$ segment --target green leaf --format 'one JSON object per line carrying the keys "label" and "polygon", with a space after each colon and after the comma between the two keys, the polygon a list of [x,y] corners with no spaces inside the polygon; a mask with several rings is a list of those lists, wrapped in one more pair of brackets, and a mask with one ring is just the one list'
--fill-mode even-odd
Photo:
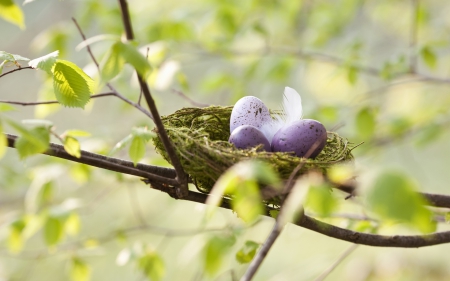
{"label": "green leaf", "polygon": [[70,274],[71,280],[76,281],[86,281],[90,280],[91,273],[91,269],[88,264],[84,261],[77,257],[73,257],[72,260],[70,270]]}
{"label": "green leaf", "polygon": [[54,66],[56,62],[56,58],[58,57],[60,51],[56,51],[41,57],[32,60],[27,64],[30,66],[37,69],[40,69],[47,72],[47,73],[51,74],[53,66]]}
{"label": "green leaf", "polygon": [[117,43],[113,44],[105,58],[104,62],[102,63],[101,72],[101,76],[103,81],[109,81],[118,75],[122,70],[126,62],[125,58],[122,56],[121,51],[121,46],[122,42],[115,42]]}
{"label": "green leaf", "polygon": [[231,247],[235,244],[235,240],[234,236],[230,236],[226,237],[222,236],[212,236],[207,242],[204,247],[203,252],[203,259],[204,269],[207,274],[211,276],[217,272],[220,268],[222,264],[223,258],[225,257],[225,253],[229,251]]}
{"label": "green leaf", "polygon": [[44,204],[48,204],[53,200],[54,194],[54,190],[53,181],[50,181],[46,183],[40,188],[39,193],[37,198],[38,204],[39,206],[43,206]]}
{"label": "green leaf", "polygon": [[67,130],[62,134],[63,136],[80,137],[87,137],[92,135],[89,132],[80,130]]}
{"label": "green leaf", "polygon": [[136,165],[138,161],[142,159],[145,154],[145,143],[144,139],[138,136],[133,136],[129,150],[129,155],[131,159],[134,163],[134,165]]}
{"label": "green leaf", "polygon": [[251,223],[255,221],[260,215],[264,213],[264,207],[262,204],[262,199],[260,193],[259,187],[257,182],[253,181],[245,181],[238,185],[240,186],[233,192],[232,208],[243,221],[247,223]]}
{"label": "green leaf", "polygon": [[0,51],[0,60],[2,60],[6,62],[15,62],[14,56],[11,54],[4,51]]}
{"label": "green leaf", "polygon": [[132,136],[135,136],[143,138],[146,141],[148,141],[153,138],[156,137],[156,134],[148,129],[147,127],[136,127],[132,128]]}
{"label": "green leaf", "polygon": [[17,253],[21,251],[23,247],[24,243],[24,239],[22,234],[26,226],[26,222],[22,219],[18,219],[11,224],[9,230],[9,234],[7,243],[9,250],[13,253]]}
{"label": "green leaf", "polygon": [[444,217],[446,223],[449,224],[450,222],[450,212],[447,212]]}
{"label": "green leaf", "polygon": [[0,112],[16,111],[15,110],[17,109],[15,107],[9,104],[0,104]]}
{"label": "green leaf", "polygon": [[0,17],[7,21],[8,21],[16,25],[21,29],[25,29],[25,26],[23,13],[19,6],[18,6],[11,0],[0,0]]}
{"label": "green leaf", "polygon": [[91,175],[91,170],[90,166],[83,164],[75,164],[70,170],[70,174],[71,178],[77,182],[77,183],[82,184],[86,183],[90,179]]}
{"label": "green leaf", "polygon": [[84,108],[90,98],[90,94],[93,93],[94,85],[92,79],[87,75],[77,66],[69,61],[57,60],[53,70],[53,85],[56,98],[62,105],[70,107],[77,107]]}
{"label": "green leaf", "polygon": [[139,52],[135,46],[130,43],[127,43],[117,42],[117,47],[120,52],[121,56],[125,59],[126,62],[132,65],[141,76],[145,79],[150,73],[151,67],[147,59]]}
{"label": "green leaf", "polygon": [[44,227],[44,239],[47,245],[49,246],[53,246],[60,242],[64,236],[64,227],[62,222],[59,218],[51,216],[49,216],[46,221]]}
{"label": "green leaf", "polygon": [[150,280],[154,281],[158,281],[162,279],[164,277],[165,273],[165,266],[163,261],[161,257],[155,252],[149,252],[139,258],[138,261],[138,267]]}
{"label": "green leaf", "polygon": [[434,69],[436,67],[437,63],[437,59],[436,55],[431,47],[427,46],[426,46],[421,49],[420,54],[422,58],[425,63],[430,69]]}
{"label": "green leaf", "polygon": [[372,234],[376,233],[377,229],[373,224],[372,222],[368,221],[361,221],[357,223],[353,228],[355,231],[360,232],[372,233]]}
{"label": "green leaf", "polygon": [[74,212],[72,212],[68,217],[65,222],[65,232],[70,235],[74,236],[78,234],[80,230],[81,226],[81,222],[80,218],[78,214]]}
{"label": "green leaf", "polygon": [[259,161],[251,160],[241,162],[233,166],[229,169],[221,176],[212,189],[211,194],[206,203],[213,206],[217,206],[220,204],[222,196],[225,194],[233,195],[234,199],[232,203],[233,210],[237,212],[238,216],[247,222],[251,222],[263,213],[264,209],[262,205],[262,200],[259,189],[259,184],[268,185],[275,187],[279,186],[280,181],[277,175],[269,164]]}
{"label": "green leaf", "polygon": [[332,194],[332,188],[325,183],[317,185],[311,185],[306,200],[305,207],[309,208],[321,216],[325,217],[330,215],[336,208],[338,203],[336,199]]}
{"label": "green leaf", "polygon": [[253,241],[246,241],[244,245],[236,254],[236,259],[239,263],[243,264],[251,262],[256,253],[256,252],[260,246],[260,244]]}
{"label": "green leaf", "polygon": [[49,129],[44,127],[37,127],[29,130],[15,122],[8,119],[8,123],[22,135],[16,140],[15,147],[18,151],[21,158],[25,158],[35,154],[43,153],[48,149],[50,140]]}
{"label": "green leaf", "polygon": [[0,64],[0,74],[2,74],[4,66],[5,65],[7,61],[2,61]]}
{"label": "green leaf", "polygon": [[378,175],[369,191],[366,199],[369,207],[374,212],[384,219],[390,221],[398,221],[403,222],[423,232],[431,232],[435,230],[436,226],[433,221],[432,212],[424,206],[426,202],[424,198],[417,193],[417,186],[406,176],[400,173],[393,171],[386,171]]}
{"label": "green leaf", "polygon": [[77,158],[80,158],[81,156],[81,149],[78,140],[70,136],[66,136],[64,140],[64,148],[67,153]]}
{"label": "green leaf", "polygon": [[374,110],[368,107],[364,107],[357,113],[355,123],[356,127],[356,131],[357,131],[359,136],[364,139],[370,139],[373,135],[375,131],[376,122],[375,118],[375,114]]}
{"label": "green leaf", "polygon": [[133,138],[133,136],[134,135],[130,134],[123,139],[117,143],[108,155],[112,155],[124,148],[128,143],[130,143]]}

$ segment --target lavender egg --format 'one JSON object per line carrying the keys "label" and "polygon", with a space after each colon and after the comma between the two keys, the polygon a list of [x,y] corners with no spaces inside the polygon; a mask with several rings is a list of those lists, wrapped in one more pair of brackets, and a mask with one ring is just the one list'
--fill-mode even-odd
{"label": "lavender egg", "polygon": [[264,103],[259,99],[253,96],[247,96],[240,99],[234,106],[231,114],[230,125],[230,134],[238,127],[244,125],[250,125],[255,127],[259,129],[267,122],[271,121],[271,117],[268,109]]}
{"label": "lavender egg", "polygon": [[230,143],[234,144],[237,148],[242,149],[246,149],[258,146],[258,145],[263,144],[263,149],[266,151],[271,151],[271,147],[269,142],[262,132],[257,128],[253,126],[249,125],[243,125],[238,127],[234,130],[230,136],[229,141]]}
{"label": "lavender egg", "polygon": [[315,158],[322,150],[325,146],[327,141],[327,133],[325,127],[318,121],[310,119],[305,119],[296,121],[289,125],[282,128],[276,132],[272,140],[271,147],[273,152],[294,152],[297,157],[305,157],[310,149],[316,144],[318,145],[309,153],[308,158]]}

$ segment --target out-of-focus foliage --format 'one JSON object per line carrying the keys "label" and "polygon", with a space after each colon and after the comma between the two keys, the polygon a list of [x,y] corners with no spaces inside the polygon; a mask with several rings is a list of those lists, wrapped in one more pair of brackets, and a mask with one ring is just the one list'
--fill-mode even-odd
{"label": "out-of-focus foliage", "polygon": [[[0,75],[28,65],[40,71],[23,70],[0,77],[0,99],[26,102],[58,100],[62,105],[41,105],[34,108],[0,104],[0,132],[18,133],[17,150],[4,149],[5,137],[0,138],[0,213],[0,280],[231,280],[242,275],[270,230],[273,220],[258,220],[263,210],[258,187],[261,182],[274,184],[279,181],[263,163],[241,163],[223,175],[216,189],[233,197],[233,213],[218,209],[212,215],[201,205],[176,201],[146,187],[138,179],[44,156],[35,156],[47,149],[50,141],[61,143],[72,156],[79,157],[81,149],[127,159],[168,166],[148,144],[153,125],[146,116],[114,98],[90,99],[90,95],[109,91],[105,84],[110,82],[128,99],[138,103],[140,92],[134,69],[144,76],[150,87],[161,114],[166,115],[184,106],[193,106],[189,100],[175,94],[172,89],[180,90],[194,101],[209,104],[231,105],[244,95],[258,96],[271,108],[278,108],[284,86],[294,87],[302,96],[305,118],[314,118],[357,145],[354,164],[329,170],[329,181],[341,184],[356,177],[366,192],[364,201],[358,197],[345,200],[346,194],[333,190],[322,180],[317,184],[308,183],[309,193],[297,196],[305,200],[305,212],[333,224],[362,232],[392,235],[448,229],[448,214],[423,207],[423,200],[414,191],[446,193],[448,188],[450,100],[448,70],[448,1],[364,0],[277,1],[245,0],[129,1],[136,41],[131,43],[122,41],[123,25],[117,1],[95,0],[50,2],[44,1],[25,1],[27,5],[8,0],[0,0]],[[443,255],[448,245],[413,252],[397,249],[360,248],[330,276],[329,280],[449,280],[450,272]],[[312,280],[336,260],[347,244],[288,225],[266,259],[254,280]],[[76,18],[89,39],[84,43],[70,17]],[[90,46],[100,65],[99,71],[86,52],[86,45]],[[293,204],[290,221],[299,213],[303,204]],[[276,218],[279,212],[273,209],[269,214]],[[22,119],[40,119],[22,124]],[[92,132],[87,134],[73,129]]]}

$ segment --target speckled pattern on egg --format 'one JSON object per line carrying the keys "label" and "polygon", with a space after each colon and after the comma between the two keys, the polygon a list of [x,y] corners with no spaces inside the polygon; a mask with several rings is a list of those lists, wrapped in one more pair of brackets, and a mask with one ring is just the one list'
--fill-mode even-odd
{"label": "speckled pattern on egg", "polygon": [[300,157],[304,157],[315,143],[318,142],[318,147],[313,150],[309,158],[315,158],[322,150],[326,144],[327,140],[327,133],[325,127],[318,121],[310,119],[305,119],[303,120],[299,120],[288,126],[282,128],[274,135],[271,146],[273,152],[293,152]]}
{"label": "speckled pattern on egg", "polygon": [[262,132],[257,128],[253,126],[249,125],[243,125],[236,128],[230,136],[229,141],[230,143],[234,144],[237,148],[242,149],[246,149],[258,146],[258,145],[263,144],[263,150],[271,152],[271,147],[269,142]]}
{"label": "speckled pattern on egg", "polygon": [[242,98],[237,102],[233,108],[231,115],[230,124],[230,134],[238,127],[242,125],[250,125],[260,129],[263,125],[271,120],[270,112],[264,103],[259,99],[253,96],[247,96]]}

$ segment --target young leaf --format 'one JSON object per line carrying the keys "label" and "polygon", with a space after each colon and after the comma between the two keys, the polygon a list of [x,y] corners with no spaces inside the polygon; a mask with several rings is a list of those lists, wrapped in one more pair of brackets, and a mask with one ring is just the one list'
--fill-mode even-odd
{"label": "young leaf", "polygon": [[134,135],[130,134],[116,144],[109,154],[109,155],[113,155],[114,154],[125,147],[128,143],[130,143],[133,138],[133,136]]}
{"label": "young leaf", "polygon": [[133,136],[137,136],[142,138],[146,141],[148,141],[152,138],[156,137],[156,134],[148,129],[147,127],[135,127],[133,128],[132,129],[132,134]]}
{"label": "young leaf", "polygon": [[161,257],[155,252],[149,252],[142,256],[138,259],[138,267],[149,279],[153,281],[157,281],[161,280],[164,276],[165,272],[165,266],[163,261]]}
{"label": "young leaf", "polygon": [[121,54],[121,42],[116,42],[115,45],[114,43],[106,56],[101,68],[101,76],[103,81],[109,81],[118,75],[122,70],[126,62],[124,58]]}
{"label": "young leaf", "polygon": [[92,135],[88,132],[80,130],[67,130],[62,134],[63,136],[80,137],[87,137]]}
{"label": "young leaf", "polygon": [[19,154],[22,159],[28,157],[32,155],[41,153],[45,152],[48,148],[50,140],[49,132],[48,128],[42,127],[37,127],[29,130],[14,122],[8,121],[9,124],[21,133],[21,135],[16,141],[15,146]]}
{"label": "young leaf", "polygon": [[51,74],[52,69],[56,62],[56,58],[58,57],[60,51],[56,51],[41,57],[32,60],[27,64],[30,66],[37,69],[40,69],[47,72],[47,73]]}
{"label": "young leaf", "polygon": [[21,251],[23,247],[24,241],[23,236],[22,234],[26,226],[26,224],[25,220],[21,219],[14,221],[10,226],[9,233],[7,244],[9,249],[12,253],[16,253]]}
{"label": "young leaf", "polygon": [[434,52],[431,47],[427,46],[426,46],[421,49],[420,54],[422,58],[425,63],[429,68],[433,69],[436,67],[437,63],[437,58],[435,53]]}
{"label": "young leaf", "polygon": [[332,191],[331,187],[325,184],[321,184],[317,185],[311,185],[308,194],[305,206],[312,209],[315,212],[324,217],[329,216],[336,207],[337,206],[337,202],[336,198],[332,195]]}
{"label": "young leaf", "polygon": [[129,150],[129,155],[131,159],[134,163],[134,165],[136,165],[138,161],[142,159],[145,154],[145,143],[144,139],[138,136],[133,136]]}
{"label": "young leaf", "polygon": [[366,139],[370,138],[374,134],[376,123],[374,110],[368,107],[363,107],[357,114],[355,122],[356,128],[357,131],[360,137]]}
{"label": "young leaf", "polygon": [[[8,21],[16,25],[21,29],[25,29],[24,17],[23,12],[19,6],[15,4],[14,4],[12,0],[0,0],[0,17],[7,21]],[[12,5],[7,5],[10,4]]]}
{"label": "young leaf", "polygon": [[125,60],[127,63],[131,64],[142,77],[145,78],[150,74],[151,67],[147,59],[138,51],[136,47],[129,43],[126,43],[118,42],[115,44],[118,44],[118,48],[120,51],[121,55]]}
{"label": "young leaf", "polygon": [[249,223],[254,222],[258,217],[260,215],[264,213],[264,208],[262,204],[262,200],[258,186],[258,184],[256,181],[248,180],[240,183],[238,188],[235,189],[233,193],[232,208],[237,214],[244,222]]}
{"label": "young leaf", "polygon": [[8,21],[18,26],[22,29],[25,29],[25,26],[23,13],[19,6],[18,6],[11,0],[0,0],[0,17],[7,21]]}
{"label": "young leaf", "polygon": [[221,267],[223,258],[225,253],[228,252],[235,242],[234,236],[229,237],[217,236],[212,236],[205,245],[203,251],[203,259],[204,269],[208,275],[212,275],[216,273]]}
{"label": "young leaf", "polygon": [[66,136],[64,140],[64,148],[67,153],[77,158],[80,158],[81,156],[81,149],[78,140],[70,136]]}
{"label": "young leaf", "polygon": [[61,241],[64,235],[64,229],[63,224],[59,218],[55,217],[49,216],[46,221],[44,227],[44,237],[45,241],[48,246],[53,246],[57,244],[57,243]]}
{"label": "young leaf", "polygon": [[256,252],[260,246],[260,244],[253,241],[246,241],[244,245],[236,254],[236,259],[239,263],[243,264],[251,262],[256,253]]}
{"label": "young leaf", "polygon": [[2,61],[0,64],[0,74],[2,74],[4,66],[7,61]]}
{"label": "young leaf", "polygon": [[65,222],[65,232],[70,235],[74,236],[78,234],[80,230],[81,226],[81,222],[80,218],[78,214],[74,212],[72,212],[68,217]]}
{"label": "young leaf", "polygon": [[73,281],[86,281],[90,280],[91,272],[91,270],[88,264],[79,258],[77,257],[72,258],[72,259],[70,271],[70,276]]}
{"label": "young leaf", "polygon": [[[15,62],[14,56],[11,54],[4,51],[0,51],[0,60],[3,60],[5,62]],[[1,1],[3,0],[0,0]]]}
{"label": "young leaf", "polygon": [[410,178],[400,173],[392,171],[385,171],[376,178],[374,184],[368,191],[366,200],[369,206],[373,211],[386,220],[403,222],[423,232],[430,232],[434,231],[436,226],[432,219],[432,212],[425,207],[425,199],[416,192],[417,188]]}
{"label": "young leaf", "polygon": [[87,75],[77,66],[69,61],[57,60],[53,70],[53,83],[56,99],[63,105],[70,107],[77,107],[84,108],[90,98],[90,94],[93,93],[93,80]]}

